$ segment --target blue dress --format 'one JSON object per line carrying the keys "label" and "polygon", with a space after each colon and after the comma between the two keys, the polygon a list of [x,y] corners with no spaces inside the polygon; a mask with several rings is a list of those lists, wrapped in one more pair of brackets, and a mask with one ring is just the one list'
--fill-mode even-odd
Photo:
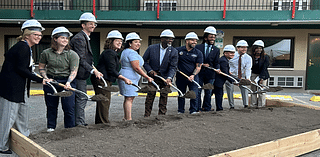
{"label": "blue dress", "polygon": [[[144,63],[144,61],[142,57],[135,51],[131,49],[127,48],[122,52],[120,60],[121,64],[121,69],[119,73],[123,76],[131,80],[132,82],[133,83],[138,85],[138,83],[141,77],[136,71],[134,71],[132,67],[130,62],[133,61],[138,60],[139,62],[139,66],[141,67]],[[124,81],[119,79],[118,81],[120,90],[120,94],[124,96],[130,97],[134,96],[138,96],[138,94],[136,91],[139,89],[135,87],[134,86],[125,84],[125,82]]]}

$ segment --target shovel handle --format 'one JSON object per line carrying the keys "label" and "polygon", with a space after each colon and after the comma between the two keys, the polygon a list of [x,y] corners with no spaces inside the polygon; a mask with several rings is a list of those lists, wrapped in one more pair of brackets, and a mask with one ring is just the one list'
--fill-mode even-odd
{"label": "shovel handle", "polygon": [[[232,79],[233,80],[237,83],[239,83],[236,79],[229,75],[225,73],[221,72],[219,73],[221,74]],[[216,69],[211,67],[207,67],[207,68],[215,71],[215,72],[219,71]]]}
{"label": "shovel handle", "polygon": [[[162,77],[158,75],[155,75],[155,77],[157,77],[164,81],[165,82],[167,81]],[[170,83],[169,84],[170,86],[174,86]]]}
{"label": "shovel handle", "polygon": [[[189,78],[189,76],[188,76],[184,73],[178,70],[177,69],[178,72],[187,78]],[[203,88],[194,80],[191,81],[194,82],[198,87],[199,88]]]}
{"label": "shovel handle", "polygon": [[[61,83],[59,83],[57,82],[58,85],[62,87],[66,87],[67,86]],[[76,89],[75,89],[71,87],[69,88],[67,88],[73,91],[76,91]]]}

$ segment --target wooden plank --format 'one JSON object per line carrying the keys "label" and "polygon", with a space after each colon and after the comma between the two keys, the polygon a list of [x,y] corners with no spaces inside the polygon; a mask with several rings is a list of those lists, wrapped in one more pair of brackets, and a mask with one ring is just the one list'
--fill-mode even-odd
{"label": "wooden plank", "polygon": [[212,157],[276,157],[280,156],[293,157],[307,153],[316,150],[320,148],[320,129],[317,129],[312,131],[292,136],[277,140],[264,143],[252,146],[247,147],[240,149],[211,156]]}
{"label": "wooden plank", "polygon": [[307,105],[303,104],[299,104],[291,102],[278,100],[268,100],[267,98],[266,102],[267,100],[266,105],[268,107],[291,107],[295,106],[308,108],[316,110],[320,110],[320,107],[318,106]]}
{"label": "wooden plank", "polygon": [[23,135],[15,129],[13,128],[11,128],[10,141],[10,147],[15,153],[21,157],[55,157],[55,156],[37,144],[25,136]]}

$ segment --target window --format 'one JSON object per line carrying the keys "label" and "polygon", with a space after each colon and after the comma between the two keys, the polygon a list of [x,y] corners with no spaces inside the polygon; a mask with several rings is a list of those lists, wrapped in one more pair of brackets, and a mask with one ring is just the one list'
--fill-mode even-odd
{"label": "window", "polygon": [[[255,40],[263,40],[265,45],[264,50],[266,54],[270,57],[270,64],[269,68],[293,68],[294,55],[294,38],[276,37],[234,37],[234,46],[240,40],[245,40],[248,42],[249,46],[252,46]],[[252,54],[251,49],[253,47],[249,47],[248,50],[248,54]]]}
{"label": "window", "polygon": [[[292,10],[293,5],[293,1],[291,0],[274,0],[273,3],[273,10]],[[310,3],[309,0],[296,0],[295,9],[298,10],[309,10],[309,6],[308,4]]]}
{"label": "window", "polygon": [[[176,6],[177,2],[175,1],[160,1],[160,11],[175,11],[177,10]],[[145,1],[145,7],[144,7],[145,9],[143,10],[148,11],[156,11],[157,9],[158,2],[156,1]]]}
{"label": "window", "polygon": [[63,1],[49,2],[43,2],[39,1],[41,2],[34,2],[34,9],[37,10],[64,10],[63,5]]}
{"label": "window", "polygon": [[268,85],[272,87],[280,86],[283,87],[303,87],[303,76],[270,76],[270,78],[268,80]]}

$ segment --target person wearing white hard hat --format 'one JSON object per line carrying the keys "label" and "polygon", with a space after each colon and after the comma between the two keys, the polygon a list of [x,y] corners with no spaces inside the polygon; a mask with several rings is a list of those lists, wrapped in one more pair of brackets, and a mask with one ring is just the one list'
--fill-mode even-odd
{"label": "person wearing white hard hat", "polygon": [[[161,43],[150,45],[145,52],[143,56],[144,62],[144,67],[150,77],[152,77],[157,84],[162,88],[170,88],[169,85],[172,81],[177,69],[178,57],[178,51],[171,46],[174,38],[173,32],[169,29],[164,29],[160,35]],[[145,112],[144,117],[150,117],[152,109],[154,100],[156,95],[156,91],[149,91],[146,98],[145,103]],[[167,101],[168,93],[161,92],[160,94],[158,115],[165,115],[167,111]],[[154,75],[158,75],[166,79],[166,83],[157,77]],[[155,86],[151,83],[148,83],[149,86]]]}
{"label": "person wearing white hard hat", "polygon": [[[216,74],[214,84],[215,101],[216,105],[216,111],[220,111],[223,110],[222,104],[223,98],[223,86],[227,80],[231,83],[235,81],[221,74]],[[221,72],[226,73],[224,74],[230,75],[230,71],[229,73],[230,68],[229,64],[229,60],[233,58],[235,53],[235,47],[232,45],[226,45],[223,50],[223,56],[219,58],[218,62],[219,62]]]}
{"label": "person wearing white hard hat", "polygon": [[[268,70],[270,60],[268,54],[267,56],[264,50],[264,42],[261,40],[256,40],[253,44],[252,49],[252,53],[251,55],[253,63],[252,69],[251,80],[256,82],[257,84],[261,84],[265,86],[266,86],[267,80],[270,76]],[[261,93],[259,94],[251,94],[251,102],[250,106],[253,107],[265,107],[266,103],[266,95],[265,93]],[[253,85],[251,85],[251,89],[253,92],[257,91],[257,87]]]}
{"label": "person wearing white hard hat", "polygon": [[5,58],[0,75],[0,154],[12,154],[12,152],[9,148],[8,138],[9,139],[10,128],[14,125],[20,133],[28,137],[30,133],[28,126],[29,110],[30,107],[28,101],[30,86],[30,81],[33,80],[37,82],[41,82],[45,84],[51,80],[41,78],[37,76],[33,73],[34,67],[32,52],[32,46],[38,44],[42,38],[42,33],[41,33],[44,29],[41,25],[37,20],[28,20],[23,23],[21,29],[23,34],[17,38],[18,42],[5,53]]}
{"label": "person wearing white hard hat", "polygon": [[[229,63],[230,67],[230,71],[232,75],[233,75],[239,79],[246,79],[250,80],[251,74],[252,62],[252,58],[247,54],[248,44],[245,40],[241,40],[237,42],[236,46],[237,50],[235,54],[234,58],[230,59]],[[226,89],[229,103],[230,109],[234,109],[234,97],[233,99],[234,86],[231,82],[227,81],[226,82]],[[248,108],[248,90],[241,86],[239,87],[240,89],[244,108]]]}
{"label": "person wearing white hard hat", "polygon": [[[122,43],[124,38],[123,38],[121,33],[117,30],[113,30],[108,33],[104,46],[104,51],[100,54],[98,63],[96,68],[102,73],[108,87],[112,87],[112,83],[116,82],[117,78],[122,80],[127,84],[132,84],[131,80],[130,80],[119,73],[120,64],[119,59],[120,61],[120,54],[123,49]],[[95,124],[104,123],[109,123],[109,111],[111,99],[111,92],[100,88],[98,87],[99,85],[103,87],[105,86],[104,82],[100,79],[98,79],[93,75],[91,75],[91,81],[96,95],[101,94],[109,99],[109,101],[98,101],[96,107]]]}
{"label": "person wearing white hard hat", "polygon": [[[140,49],[141,43],[140,44],[141,39],[139,35],[137,33],[133,32],[127,35],[125,40],[126,44],[125,45],[125,49],[122,53],[120,58],[121,66],[120,75],[122,75],[132,81],[132,83],[138,85],[141,76],[145,77],[148,81],[148,82],[152,82],[154,80],[146,74],[142,69],[141,67],[143,66],[144,62],[143,58],[139,55],[137,51]],[[133,101],[136,96],[138,96],[137,90],[139,90],[137,88],[131,85],[126,84],[124,80],[119,80],[118,83],[119,83],[120,93],[121,95],[125,96],[123,104],[124,110],[124,116],[123,120],[132,120],[131,112]]]}
{"label": "person wearing white hard hat", "polygon": [[[51,47],[47,49],[43,50],[40,56],[39,65],[39,70],[42,77],[52,79],[59,83],[67,85],[65,88],[55,84],[52,85],[56,88],[57,92],[60,92],[64,90],[68,90],[70,87],[75,88],[77,83],[74,80],[76,76],[79,65],[79,58],[76,52],[72,51],[69,44],[69,40],[72,34],[67,28],[63,27],[56,27],[52,32],[51,39]],[[45,100],[47,109],[47,132],[51,132],[55,130],[56,126],[58,112],[59,100],[60,98],[57,96],[53,96],[54,92],[47,84],[43,86]],[[64,128],[71,128],[75,126],[75,118],[74,114],[75,100],[75,95],[73,91],[71,96],[61,98],[61,102],[64,115]]]}
{"label": "person wearing white hard hat", "polygon": [[[103,75],[103,74],[93,67],[93,55],[90,44],[90,34],[93,32],[97,25],[96,23],[97,23],[95,16],[91,13],[84,13],[80,16],[79,20],[81,23],[82,30],[73,37],[70,42],[70,45],[75,52],[79,55],[80,59],[78,72],[76,78],[76,89],[77,89],[86,93],[87,89],[87,84],[86,80],[90,77],[90,74],[94,74],[96,77],[100,79]],[[84,95],[79,93],[76,93],[75,104],[75,125],[81,125],[85,126],[87,125],[85,121],[85,109],[87,101]]]}
{"label": "person wearing white hard hat", "polygon": [[[203,85],[208,83],[213,84],[215,79],[216,72],[210,69],[204,67],[212,67],[218,70],[220,70],[220,68],[218,62],[220,55],[220,49],[215,46],[214,46],[216,34],[216,29],[212,26],[208,26],[204,31],[203,40],[202,44],[196,45],[196,48],[200,50],[202,52],[203,56],[203,62],[201,70],[198,75],[199,75],[199,82],[200,86],[204,86]],[[209,89],[205,89],[204,91],[204,95],[203,102],[201,101],[201,97],[202,89],[199,89],[197,95],[197,102],[200,107],[200,111],[211,111],[212,109],[211,100],[211,96],[213,91]]]}
{"label": "person wearing white hard hat", "polygon": [[[186,43],[186,46],[184,46],[176,48],[178,51],[178,70],[179,70],[190,77],[188,79],[180,73],[176,73],[176,82],[177,88],[179,88],[182,93],[186,93],[186,89],[188,85],[188,88],[196,93],[198,92],[198,87],[193,81],[192,83],[193,80],[197,82],[199,78],[197,74],[200,72],[201,66],[203,62],[203,57],[202,52],[195,48],[196,44],[199,39],[196,33],[192,32],[191,32],[186,35],[185,39]],[[200,106],[198,106],[197,99],[190,99],[190,104],[189,113],[192,114],[198,113]],[[184,113],[185,111],[185,98],[179,97],[178,98],[178,113]]]}

